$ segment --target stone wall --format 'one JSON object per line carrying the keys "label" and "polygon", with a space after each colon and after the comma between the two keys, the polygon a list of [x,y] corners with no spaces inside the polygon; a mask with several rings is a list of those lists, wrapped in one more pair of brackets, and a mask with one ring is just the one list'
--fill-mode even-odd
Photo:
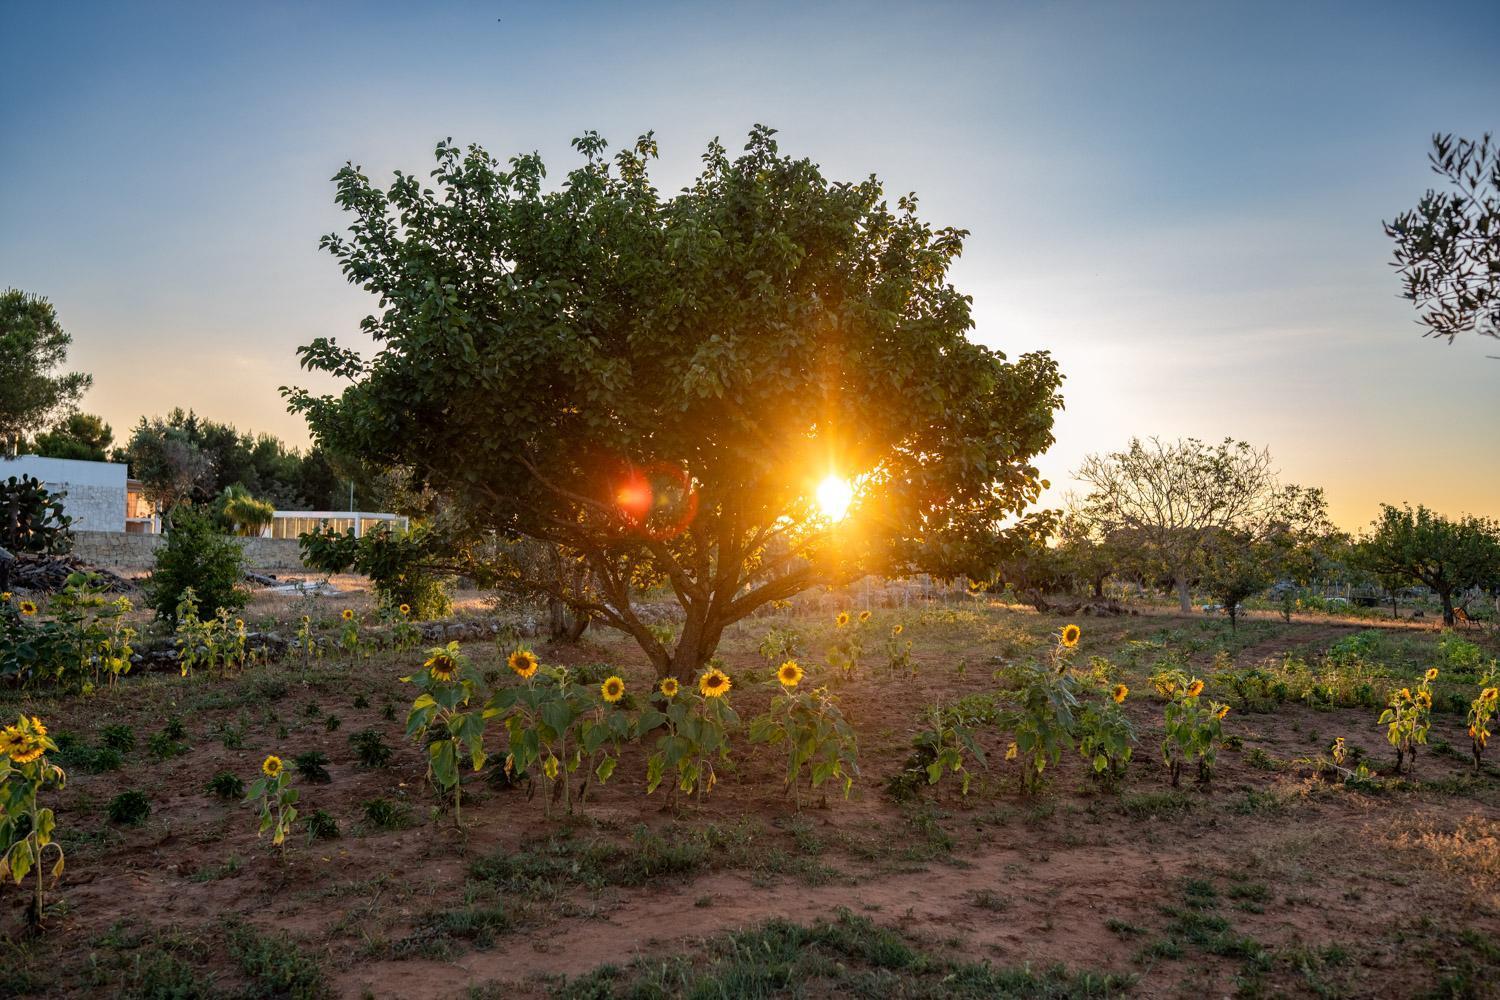
{"label": "stone wall", "polygon": [[[75,531],[73,554],[84,561],[100,566],[119,570],[134,571],[148,570],[153,566],[155,549],[166,540],[163,535],[96,531]],[[298,542],[294,539],[241,538],[235,540],[245,549],[247,569],[261,571],[306,571],[301,561]]]}
{"label": "stone wall", "polygon": [[119,487],[73,483],[45,483],[49,490],[64,493],[62,504],[64,513],[71,517],[74,529],[103,533],[123,531],[126,500],[126,490]]}

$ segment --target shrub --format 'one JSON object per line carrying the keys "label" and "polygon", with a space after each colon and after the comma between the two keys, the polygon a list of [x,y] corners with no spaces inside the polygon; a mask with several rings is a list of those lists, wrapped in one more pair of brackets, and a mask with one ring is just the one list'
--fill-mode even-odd
{"label": "shrub", "polygon": [[328,839],[334,839],[340,837],[340,832],[337,822],[333,816],[324,810],[318,809],[308,816],[305,821],[309,840]]}
{"label": "shrub", "polygon": [[236,800],[244,797],[244,785],[242,780],[231,772],[221,771],[214,775],[206,785],[206,791],[219,798],[227,800]]}
{"label": "shrub", "polygon": [[369,577],[382,605],[393,609],[406,605],[412,618],[423,620],[445,617],[451,612],[451,601],[441,579],[423,566],[432,559],[430,532],[420,526],[404,532],[382,523],[356,538],[352,529],[340,533],[324,526],[299,537],[303,561],[308,568],[325,573],[339,573],[352,569]]}
{"label": "shrub", "polygon": [[300,754],[294,758],[294,763],[298,773],[311,782],[322,784],[328,783],[332,780],[325,766],[329,763],[328,757],[320,751],[315,750]]}
{"label": "shrub", "polygon": [[100,739],[102,744],[123,754],[134,750],[136,743],[135,733],[130,725],[122,724],[112,724],[102,728],[100,732]]}
{"label": "shrub", "polygon": [[158,618],[176,626],[178,606],[184,591],[191,588],[197,596],[198,606],[211,612],[221,608],[231,611],[243,608],[248,596],[238,585],[243,577],[243,551],[236,542],[218,533],[210,519],[189,507],[181,506],[173,512],[171,529],[167,532],[165,543],[156,550],[154,569],[145,584],[148,606],[154,609]]}
{"label": "shrub", "polygon": [[148,818],[151,811],[150,801],[144,793],[138,790],[128,790],[117,795],[107,805],[107,815],[112,822],[129,825],[140,825]]}
{"label": "shrub", "polygon": [[363,811],[365,821],[380,829],[393,830],[404,827],[410,821],[410,812],[404,805],[382,797],[378,797],[364,802]]}
{"label": "shrub", "polygon": [[[53,554],[68,552],[72,545],[71,518],[64,513],[63,495],[51,493],[36,477],[24,475],[0,480],[0,546],[13,553]],[[0,580],[0,589],[8,587],[8,580]]]}
{"label": "shrub", "polygon": [[393,750],[376,729],[365,729],[350,735],[349,743],[355,751],[360,763],[367,767],[383,768],[388,765]]}

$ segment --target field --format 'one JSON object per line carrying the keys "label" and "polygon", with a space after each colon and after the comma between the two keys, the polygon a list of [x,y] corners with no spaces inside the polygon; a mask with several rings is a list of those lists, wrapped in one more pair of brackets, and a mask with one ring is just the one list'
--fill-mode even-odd
{"label": "field", "polygon": [[[869,628],[882,637],[898,622],[912,642],[912,669],[892,673],[877,642],[848,679],[819,665],[835,631],[832,601],[742,623],[720,649],[741,720],[763,712],[773,693],[773,665],[757,651],[768,628],[796,629],[811,683],[829,685],[859,736],[860,775],[847,801],[830,782],[797,810],[782,788],[783,753],[734,735],[732,768],[705,797],[664,810],[665,792],[645,795],[645,749],[628,744],[614,776],[567,817],[525,779],[508,785],[498,761],[465,780],[461,830],[427,784],[424,750],[402,734],[422,651],[252,665],[227,677],[140,674],[87,697],[8,692],[3,711],[40,715],[61,744],[68,787],[52,796],[68,864],[39,939],[12,934],[0,957],[0,995],[175,996],[846,996],[1495,996],[1500,978],[1500,769],[1471,767],[1464,717],[1482,671],[1470,647],[1423,624],[1254,616],[1232,632],[1225,621],[1152,610],[1124,618],[1086,619],[1073,667],[1083,695],[1101,700],[1118,683],[1140,740],[1120,786],[1102,788],[1076,751],[1046,770],[1040,791],[1023,795],[1007,729],[992,722],[997,669],[1047,655],[1064,620],[985,600],[874,608]],[[1212,781],[1171,787],[1161,756],[1164,700],[1152,694],[1151,674],[1172,664],[1207,681],[1207,696],[1231,705]],[[207,790],[221,771],[251,782],[268,753],[287,760],[317,751],[327,760],[297,778],[303,818],[321,810],[338,829],[313,840],[301,820],[278,858],[243,802]],[[970,759],[971,787],[906,772],[924,707],[967,699],[988,765]],[[1379,717],[1387,696],[1435,665],[1433,726],[1411,774],[1398,777]],[[544,663],[566,664],[593,683],[618,672],[636,705],[655,681],[635,646],[616,634],[592,630],[578,646],[536,647]],[[465,645],[492,684],[515,684],[496,642]],[[349,736],[370,729],[391,749],[388,763],[361,762]],[[262,599],[245,612],[252,627],[288,622],[297,608]],[[5,930],[20,932],[26,894],[9,884],[1,897]],[[150,813],[137,821],[110,802],[128,790],[143,792]],[[1332,768],[1329,748],[1339,737],[1368,777]],[[363,594],[325,604],[317,615],[335,632],[343,605],[367,610]],[[1465,635],[1488,662],[1500,645],[1478,630]]]}

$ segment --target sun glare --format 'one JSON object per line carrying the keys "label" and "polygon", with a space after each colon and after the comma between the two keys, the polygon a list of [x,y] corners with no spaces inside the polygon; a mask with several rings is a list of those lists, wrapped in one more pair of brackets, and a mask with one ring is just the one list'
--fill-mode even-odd
{"label": "sun glare", "polygon": [[843,520],[847,514],[853,498],[853,489],[847,480],[831,473],[816,488],[816,499],[822,514],[835,522]]}

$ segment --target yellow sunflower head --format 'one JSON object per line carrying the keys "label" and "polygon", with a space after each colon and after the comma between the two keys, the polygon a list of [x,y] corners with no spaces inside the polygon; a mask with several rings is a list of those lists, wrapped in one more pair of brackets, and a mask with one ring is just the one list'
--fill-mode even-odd
{"label": "yellow sunflower head", "polygon": [[1439,672],[1438,668],[1433,667],[1428,669],[1425,674],[1425,679],[1430,682],[1438,678]]}
{"label": "yellow sunflower head", "polygon": [[6,727],[0,730],[0,757],[12,757],[26,749],[28,742],[24,734],[15,727]]}
{"label": "yellow sunflower head", "polygon": [[1128,695],[1129,689],[1125,684],[1121,683],[1115,685],[1110,695],[1117,704],[1122,703]]}
{"label": "yellow sunflower head", "polygon": [[666,677],[661,680],[659,687],[661,694],[670,699],[675,697],[679,690],[679,681],[674,677]]}
{"label": "yellow sunflower head", "polygon": [[30,727],[33,735],[40,738],[47,735],[47,729],[41,720],[35,716],[30,716]]}
{"label": "yellow sunflower head", "polygon": [[1481,693],[1481,700],[1488,701],[1493,701],[1500,697],[1500,690],[1492,686],[1484,689]]}
{"label": "yellow sunflower head", "polygon": [[1430,693],[1425,690],[1419,690],[1416,695],[1416,703],[1425,708],[1430,708],[1432,704],[1432,698]]}
{"label": "yellow sunflower head", "polygon": [[19,605],[19,611],[24,616],[35,616],[38,612],[38,608],[36,604],[29,600],[22,600]]}
{"label": "yellow sunflower head", "polygon": [[1185,690],[1185,696],[1191,698],[1196,698],[1201,694],[1204,688],[1204,683],[1199,679],[1194,678]]}
{"label": "yellow sunflower head", "polygon": [[0,592],[0,602],[7,602],[11,600],[12,596],[12,592],[8,591],[3,591],[5,592]]}
{"label": "yellow sunflower head", "polygon": [[427,660],[424,665],[435,679],[445,682],[451,682],[459,675],[460,665],[454,656],[445,650],[436,653]]}
{"label": "yellow sunflower head", "polygon": [[603,699],[610,704],[618,703],[625,693],[625,682],[618,676],[610,676],[603,683],[600,688]]}
{"label": "yellow sunflower head", "polygon": [[411,612],[410,604],[402,603],[398,608],[399,613],[404,617],[408,617]]}
{"label": "yellow sunflower head", "polygon": [[11,750],[10,757],[16,764],[28,764],[42,756],[46,748],[40,739],[27,737],[25,733],[18,733],[19,739],[15,748]]}
{"label": "yellow sunflower head", "polygon": [[354,610],[347,608],[342,611],[341,616],[345,621],[352,621],[354,617]]}
{"label": "yellow sunflower head", "polygon": [[305,625],[310,624],[311,619],[309,615],[305,614],[301,616],[301,622]]}
{"label": "yellow sunflower head", "polygon": [[1220,705],[1216,713],[1216,717],[1221,720],[1229,713],[1230,709],[1229,705]]}
{"label": "yellow sunflower head", "polygon": [[892,631],[892,636],[900,636],[904,630],[904,625],[898,623],[893,626]]}
{"label": "yellow sunflower head", "polygon": [[536,657],[529,649],[517,649],[508,656],[507,665],[519,676],[524,679],[528,679],[534,675],[538,668],[538,661]]}
{"label": "yellow sunflower head", "polygon": [[711,698],[721,697],[731,689],[732,683],[729,677],[717,668],[713,668],[701,674],[699,682],[699,690],[703,696]]}
{"label": "yellow sunflower head", "polygon": [[787,660],[777,669],[777,680],[784,687],[789,689],[797,686],[804,675],[804,671],[795,660]]}
{"label": "yellow sunflower head", "polygon": [[265,759],[262,765],[262,771],[267,777],[274,778],[278,777],[282,772],[284,767],[283,762],[280,758],[274,755],[268,755]]}
{"label": "yellow sunflower head", "polygon": [[1411,700],[1411,694],[1410,689],[1404,687],[1397,693],[1396,698],[1401,701],[1407,701]]}
{"label": "yellow sunflower head", "polygon": [[1064,647],[1071,648],[1075,647],[1078,643],[1081,637],[1081,628],[1075,624],[1068,624],[1062,630],[1060,638],[1061,643]]}
{"label": "yellow sunflower head", "polygon": [[850,615],[845,611],[840,611],[835,620],[836,627],[841,628],[846,627],[850,621]]}
{"label": "yellow sunflower head", "polygon": [[872,612],[868,610],[860,611],[858,618],[861,623],[866,623],[870,621],[872,616]]}
{"label": "yellow sunflower head", "polygon": [[243,630],[245,627],[245,623],[243,619],[236,619],[234,623],[236,630]]}

